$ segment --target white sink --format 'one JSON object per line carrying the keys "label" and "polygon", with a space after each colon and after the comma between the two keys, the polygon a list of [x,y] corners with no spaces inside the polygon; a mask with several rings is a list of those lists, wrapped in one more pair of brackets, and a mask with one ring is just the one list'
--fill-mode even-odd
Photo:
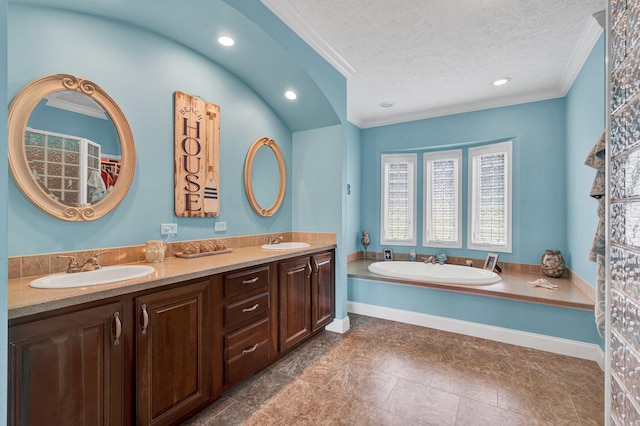
{"label": "white sink", "polygon": [[45,276],[32,281],[29,285],[35,288],[58,289],[91,286],[116,282],[146,276],[156,271],[153,267],[145,265],[122,265],[104,267],[98,270],[72,273],[62,273]]}
{"label": "white sink", "polygon": [[264,249],[275,250],[281,250],[296,249],[309,247],[310,245],[309,243],[301,242],[283,242],[276,244],[265,244],[260,247]]}

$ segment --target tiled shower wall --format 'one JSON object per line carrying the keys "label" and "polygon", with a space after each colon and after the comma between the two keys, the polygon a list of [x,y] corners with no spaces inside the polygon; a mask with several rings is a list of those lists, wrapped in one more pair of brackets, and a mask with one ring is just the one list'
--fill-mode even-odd
{"label": "tiled shower wall", "polygon": [[610,272],[611,338],[609,347],[611,360],[610,416],[612,425],[623,425],[640,424],[640,0],[610,0],[609,11],[611,40],[609,54],[610,80],[610,193]]}

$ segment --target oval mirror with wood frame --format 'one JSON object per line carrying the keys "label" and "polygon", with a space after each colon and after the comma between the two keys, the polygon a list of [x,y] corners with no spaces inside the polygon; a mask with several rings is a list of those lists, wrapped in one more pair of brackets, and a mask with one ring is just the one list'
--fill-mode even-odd
{"label": "oval mirror with wood frame", "polygon": [[8,118],[9,164],[17,185],[27,198],[43,211],[59,219],[67,221],[89,221],[97,219],[112,211],[124,198],[133,180],[136,158],[133,135],[124,114],[116,103],[102,88],[91,81],[67,74],[54,74],[37,79],[25,86],[16,96],[10,106]]}
{"label": "oval mirror with wood frame", "polygon": [[[244,181],[246,194],[250,204],[254,211],[261,216],[266,217],[274,215],[280,207],[284,198],[286,187],[286,170],[283,156],[278,146],[274,140],[266,137],[262,137],[254,141],[248,152],[245,162],[244,171]],[[278,192],[272,205],[268,207],[261,206],[255,195],[253,183],[253,177],[254,161],[259,150],[265,148],[270,149],[275,156],[278,165],[279,179]]]}

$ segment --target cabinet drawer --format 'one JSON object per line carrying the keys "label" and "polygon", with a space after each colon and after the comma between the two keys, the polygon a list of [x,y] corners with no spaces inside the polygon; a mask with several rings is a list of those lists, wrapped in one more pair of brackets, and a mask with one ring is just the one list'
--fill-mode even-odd
{"label": "cabinet drawer", "polygon": [[269,318],[267,318],[243,328],[233,333],[228,334],[224,339],[225,343],[225,385],[234,384],[255,373],[268,363],[271,357],[269,340],[270,336]]}
{"label": "cabinet drawer", "polygon": [[268,288],[269,280],[269,266],[268,265],[248,270],[237,273],[227,274],[224,279],[224,297],[228,297],[245,292],[257,291],[262,289],[266,290]]}
{"label": "cabinet drawer", "polygon": [[235,325],[250,319],[255,319],[266,316],[270,305],[270,296],[268,291],[255,296],[247,298],[237,302],[224,306],[224,326],[227,327]]}

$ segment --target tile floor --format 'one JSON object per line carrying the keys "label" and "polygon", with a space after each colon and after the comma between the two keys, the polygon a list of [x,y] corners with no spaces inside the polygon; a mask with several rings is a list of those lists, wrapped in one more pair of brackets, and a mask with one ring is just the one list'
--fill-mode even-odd
{"label": "tile floor", "polygon": [[588,361],[441,331],[363,316],[350,314],[351,330],[343,335],[325,332],[312,339],[261,373],[237,386],[201,413],[188,421],[184,425],[425,425],[602,425],[604,408],[604,374],[595,362]]}

